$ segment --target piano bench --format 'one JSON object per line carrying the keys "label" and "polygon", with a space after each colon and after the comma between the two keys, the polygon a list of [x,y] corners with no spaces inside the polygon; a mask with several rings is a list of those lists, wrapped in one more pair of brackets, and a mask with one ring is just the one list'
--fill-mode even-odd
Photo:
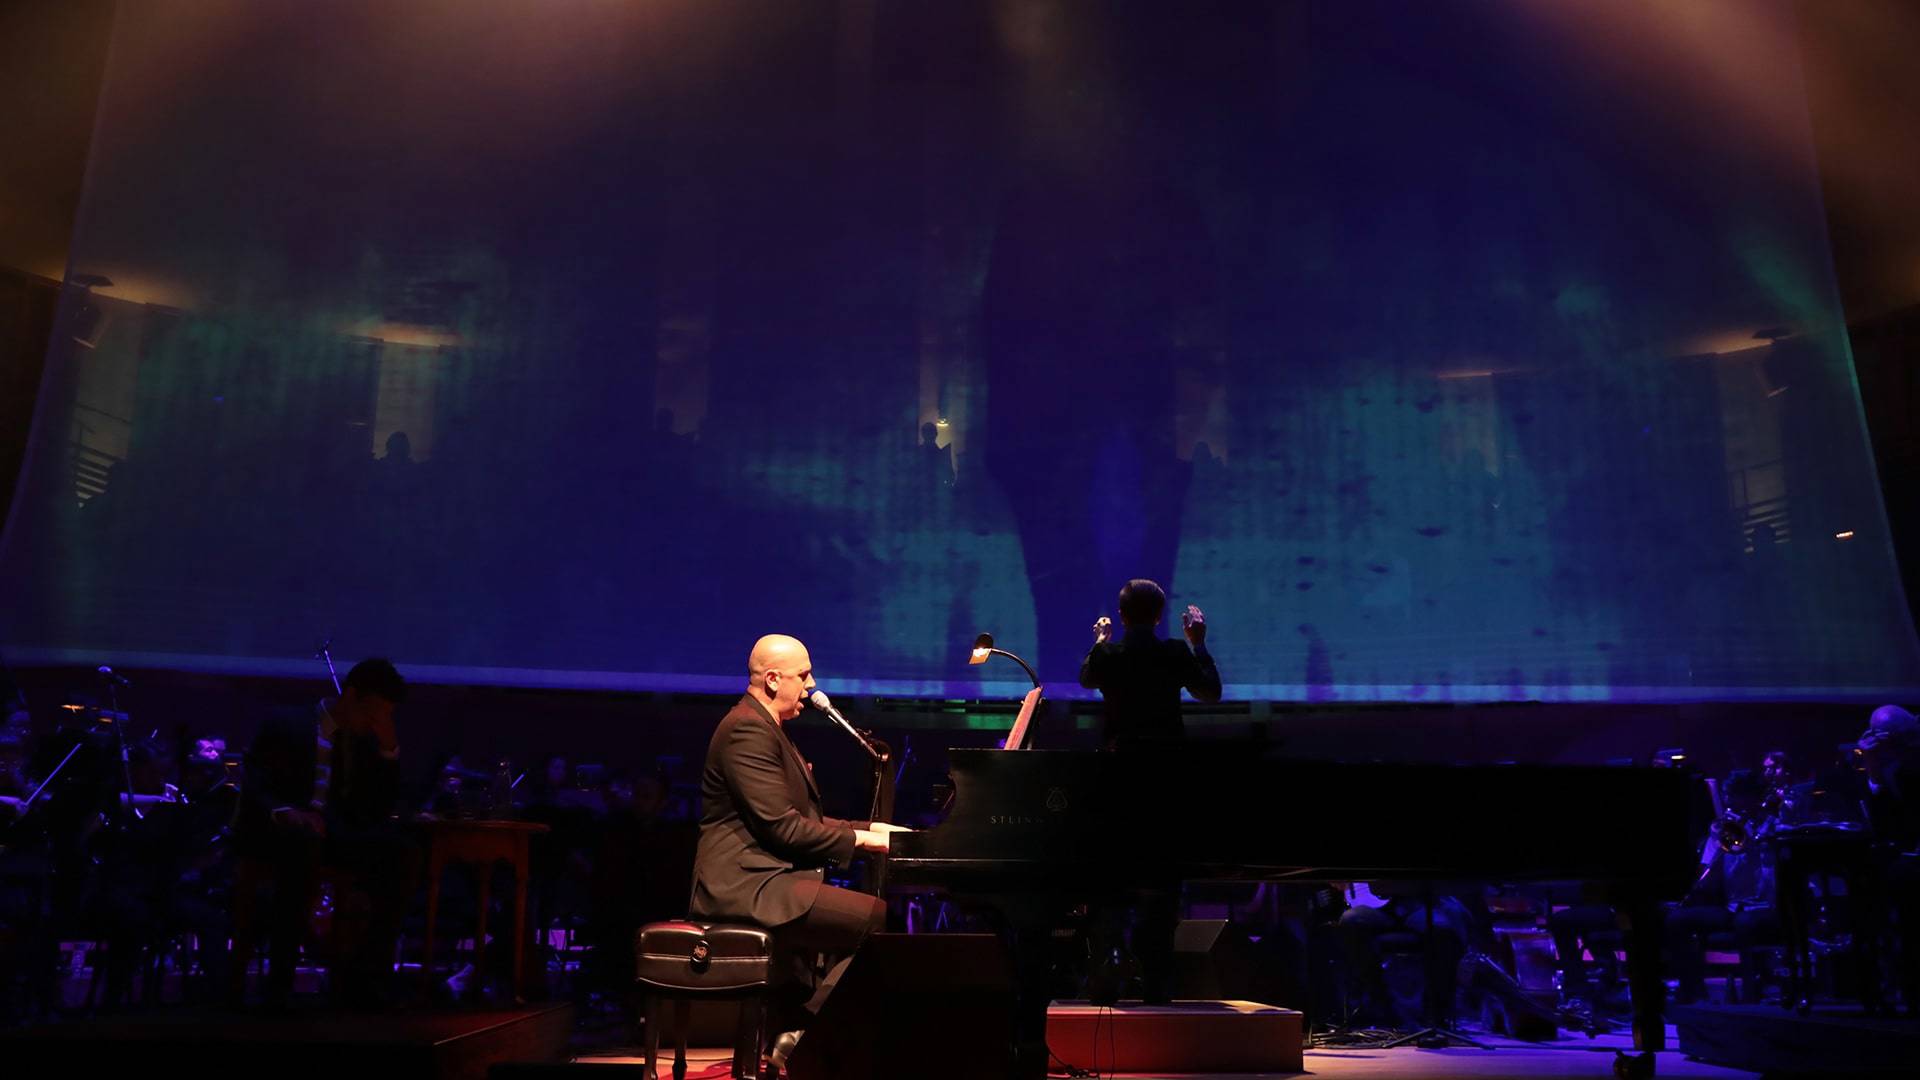
{"label": "piano bench", "polygon": [[668,920],[644,925],[636,934],[636,987],[646,998],[645,1080],[658,1080],[656,1062],[666,1002],[674,1006],[675,1046],[674,1079],[683,1080],[686,1073],[686,1045],[692,1002],[697,999],[728,999],[742,1002],[735,1038],[732,1075],[739,1080],[758,1078],[767,1040],[764,1000],[772,975],[773,944],[771,931],[755,925]]}

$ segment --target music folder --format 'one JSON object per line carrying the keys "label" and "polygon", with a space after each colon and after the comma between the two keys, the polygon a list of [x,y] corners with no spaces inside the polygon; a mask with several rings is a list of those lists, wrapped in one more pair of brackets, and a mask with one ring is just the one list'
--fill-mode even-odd
{"label": "music folder", "polygon": [[1042,695],[1041,687],[1036,686],[1026,694],[1016,720],[1007,737],[1004,748],[1010,750],[1027,749],[1032,719]]}

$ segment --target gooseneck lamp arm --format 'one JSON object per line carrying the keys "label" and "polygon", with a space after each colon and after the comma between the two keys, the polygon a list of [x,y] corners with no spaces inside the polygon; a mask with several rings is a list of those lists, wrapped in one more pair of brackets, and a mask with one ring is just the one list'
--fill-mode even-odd
{"label": "gooseneck lamp arm", "polygon": [[988,633],[981,633],[975,640],[969,661],[970,665],[978,665],[984,663],[990,656],[997,655],[1007,657],[1018,663],[1028,676],[1035,688],[1039,688],[1040,682],[1034,670],[1024,659],[1013,653],[995,646],[993,636]]}

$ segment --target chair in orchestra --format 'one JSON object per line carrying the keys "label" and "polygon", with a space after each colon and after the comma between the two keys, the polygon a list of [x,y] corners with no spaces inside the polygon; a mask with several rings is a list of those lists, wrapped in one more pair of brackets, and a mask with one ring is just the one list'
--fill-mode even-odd
{"label": "chair in orchestra", "polygon": [[1768,908],[1755,911],[1736,912],[1730,929],[1711,933],[1705,938],[1705,967],[1709,973],[1717,973],[1724,979],[1726,1004],[1757,1004],[1764,1000],[1775,968],[1785,962],[1785,940],[1777,915]]}
{"label": "chair in orchestra", "polygon": [[673,1005],[675,1037],[674,1078],[680,1080],[685,1077],[687,1034],[694,1000],[736,1000],[742,1005],[735,1037],[732,1076],[740,1080],[759,1078],[770,1035],[765,1002],[773,976],[773,936],[767,929],[753,925],[676,920],[646,924],[636,934],[636,987],[645,997],[645,1078],[657,1080],[656,1063],[667,1002]]}

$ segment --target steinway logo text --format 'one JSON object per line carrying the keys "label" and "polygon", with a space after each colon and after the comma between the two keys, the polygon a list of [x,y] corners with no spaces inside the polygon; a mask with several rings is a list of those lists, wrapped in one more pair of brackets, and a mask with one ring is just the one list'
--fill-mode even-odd
{"label": "steinway logo text", "polygon": [[[1001,815],[989,815],[988,822],[994,825],[1034,825],[1044,823],[1044,819],[1038,816],[1018,814],[1003,814]],[[1044,803],[1047,810],[1055,814],[1065,811],[1070,804],[1066,793],[1063,789],[1056,787],[1050,789]]]}

